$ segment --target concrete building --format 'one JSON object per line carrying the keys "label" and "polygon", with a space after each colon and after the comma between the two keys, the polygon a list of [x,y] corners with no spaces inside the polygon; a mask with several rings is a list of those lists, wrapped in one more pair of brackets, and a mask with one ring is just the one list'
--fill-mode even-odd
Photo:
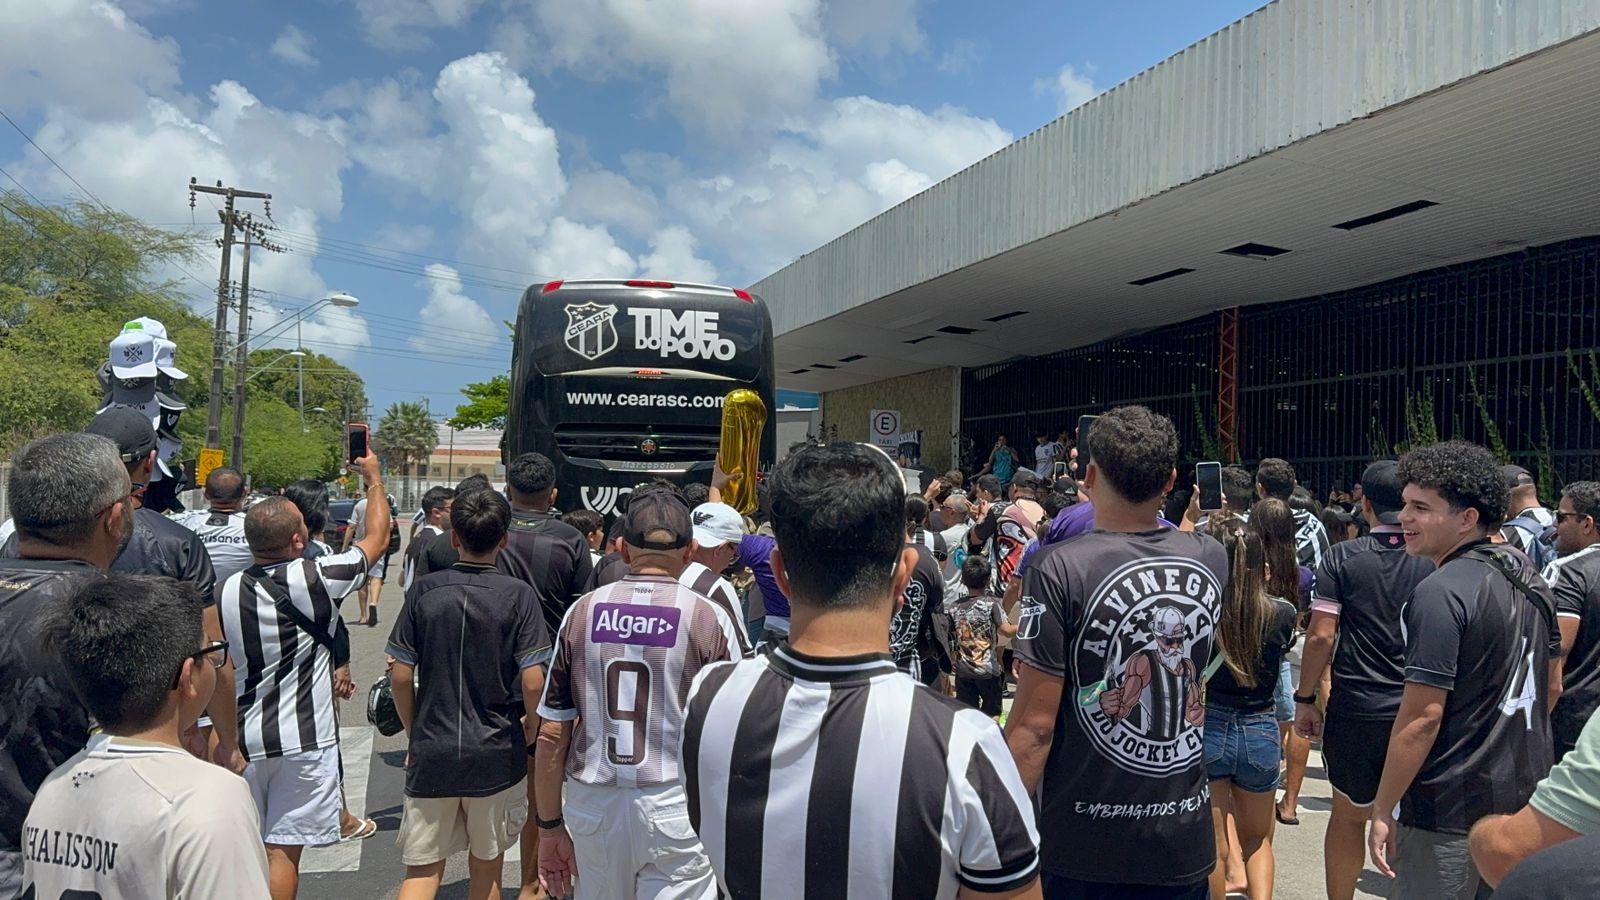
{"label": "concrete building", "polygon": [[438,446],[430,456],[425,470],[418,475],[431,482],[452,485],[473,474],[482,474],[498,485],[505,481],[505,467],[501,460],[502,431],[493,429],[455,429],[445,423],[436,423]]}
{"label": "concrete building", "polygon": [[[865,441],[870,409],[894,409],[929,436],[923,459],[940,468],[961,433],[985,449],[1000,430],[1029,447],[1032,430],[1067,426],[1081,413],[1133,400],[1161,407],[1183,427],[1187,456],[1295,454],[1332,483],[1378,451],[1436,431],[1504,445],[1506,454],[1569,478],[1590,471],[1600,436],[1582,388],[1600,381],[1598,353],[1600,178],[1600,0],[1279,0],[1148,69],[1046,126],[842,235],[754,285],[774,312],[780,386],[820,392],[823,427]],[[1571,458],[1534,459],[1548,447]]]}

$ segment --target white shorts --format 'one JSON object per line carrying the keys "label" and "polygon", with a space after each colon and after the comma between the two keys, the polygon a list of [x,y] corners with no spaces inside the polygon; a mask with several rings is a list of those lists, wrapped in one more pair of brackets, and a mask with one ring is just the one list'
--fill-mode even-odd
{"label": "white shorts", "polygon": [[318,846],[336,843],[340,840],[340,816],[342,808],[337,746],[322,749],[251,761],[243,774],[261,816],[264,843],[286,846]]}
{"label": "white shorts", "polygon": [[371,566],[368,571],[369,578],[382,580],[386,578],[387,568],[389,558],[389,554],[385,553],[375,562]]}
{"label": "white shorts", "polygon": [[715,900],[718,888],[703,846],[689,823],[685,790],[678,784],[644,788],[598,787],[568,779],[562,813],[573,842],[578,873],[573,900],[631,900],[638,897],[653,900]]}

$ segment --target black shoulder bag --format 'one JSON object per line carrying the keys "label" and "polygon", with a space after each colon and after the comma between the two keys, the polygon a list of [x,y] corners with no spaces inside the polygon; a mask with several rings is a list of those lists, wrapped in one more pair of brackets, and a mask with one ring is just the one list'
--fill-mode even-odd
{"label": "black shoulder bag", "polygon": [[294,605],[285,588],[272,579],[267,571],[259,565],[253,565],[246,570],[266,591],[272,599],[279,614],[289,619],[314,641],[330,651],[335,669],[345,666],[350,660],[349,635],[340,618],[335,618],[335,635],[330,637],[324,633]]}

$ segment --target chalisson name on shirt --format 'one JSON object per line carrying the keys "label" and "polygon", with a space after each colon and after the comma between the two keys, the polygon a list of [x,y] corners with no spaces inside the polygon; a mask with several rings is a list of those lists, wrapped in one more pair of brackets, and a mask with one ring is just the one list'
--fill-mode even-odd
{"label": "chalisson name on shirt", "polygon": [[32,862],[88,871],[98,874],[108,874],[114,871],[118,842],[105,840],[94,836],[65,831],[29,826],[23,836],[25,858]]}
{"label": "chalisson name on shirt", "polygon": [[675,607],[650,607],[600,603],[596,604],[592,632],[592,639],[598,643],[620,643],[664,647],[675,646],[681,611]]}

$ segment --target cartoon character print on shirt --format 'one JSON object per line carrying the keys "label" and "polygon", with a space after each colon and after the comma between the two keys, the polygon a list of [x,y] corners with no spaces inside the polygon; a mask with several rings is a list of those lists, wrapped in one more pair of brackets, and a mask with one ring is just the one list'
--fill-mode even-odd
{"label": "cartoon character print on shirt", "polygon": [[1008,515],[1001,515],[998,521],[996,531],[992,540],[992,557],[995,576],[995,590],[1002,594],[1015,577],[1027,544],[1033,538],[1022,525]]}
{"label": "cartoon character print on shirt", "polygon": [[1204,709],[1201,698],[1202,675],[1212,651],[1214,618],[1222,589],[1211,571],[1191,559],[1163,558],[1132,561],[1112,572],[1093,592],[1084,608],[1082,626],[1069,652],[1079,693],[1076,714],[1097,750],[1124,770],[1151,775],[1168,775],[1193,765],[1203,748]]}

